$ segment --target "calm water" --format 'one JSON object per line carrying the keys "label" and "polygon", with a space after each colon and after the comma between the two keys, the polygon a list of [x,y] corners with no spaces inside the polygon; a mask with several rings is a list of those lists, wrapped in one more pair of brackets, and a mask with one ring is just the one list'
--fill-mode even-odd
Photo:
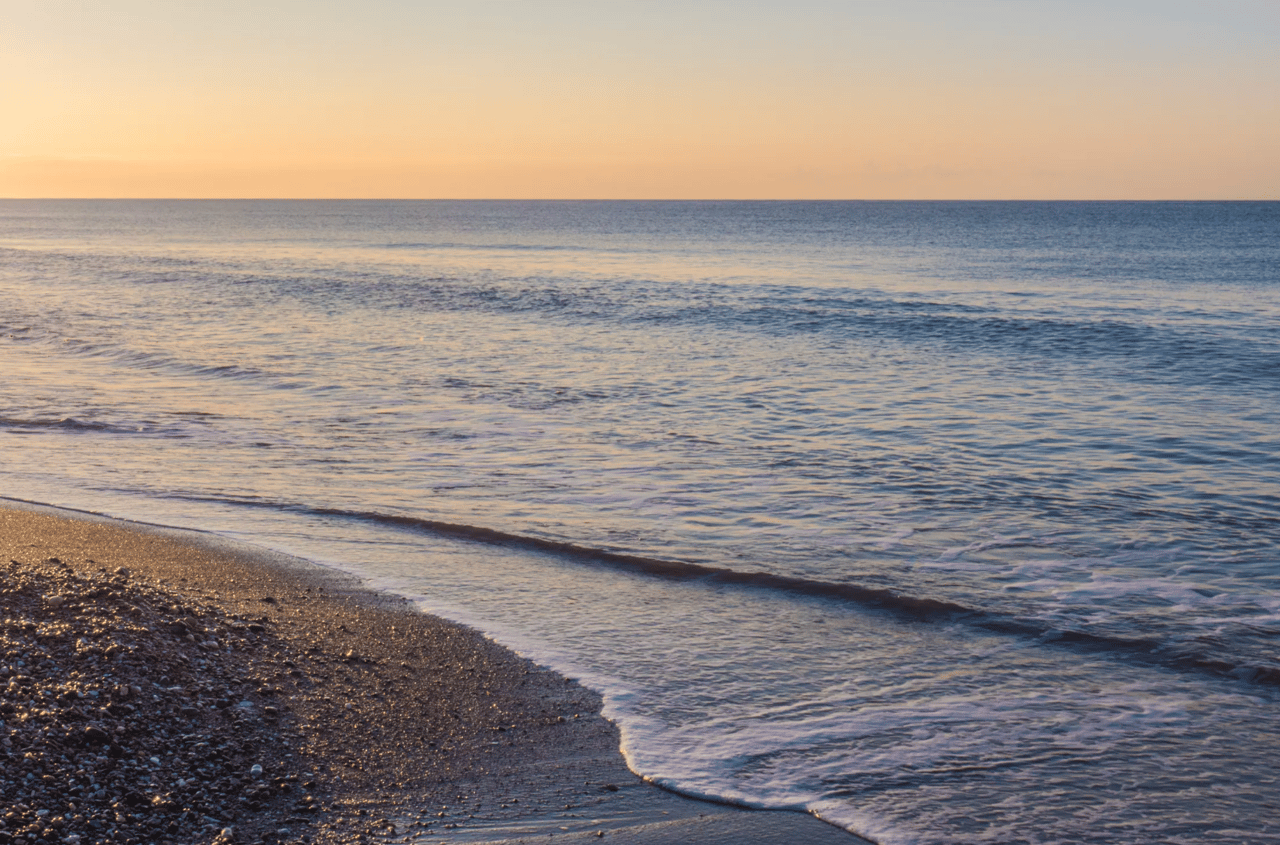
{"label": "calm water", "polygon": [[0,201],[0,495],[222,533],[362,574],[602,690],[635,770],[677,790],[763,806],[804,808],[881,843],[1280,843],[1280,203],[696,203]]}

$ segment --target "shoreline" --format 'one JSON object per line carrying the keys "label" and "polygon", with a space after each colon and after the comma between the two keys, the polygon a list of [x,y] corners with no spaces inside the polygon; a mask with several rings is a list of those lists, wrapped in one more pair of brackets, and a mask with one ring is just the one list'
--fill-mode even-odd
{"label": "shoreline", "polygon": [[[199,695],[171,712],[211,729],[261,730],[263,741],[277,742],[277,759],[259,762],[275,792],[241,772],[229,772],[216,783],[236,792],[216,831],[206,822],[200,833],[208,841],[560,843],[590,838],[625,843],[857,843],[862,839],[804,813],[747,809],[688,798],[656,787],[629,771],[619,749],[617,728],[601,716],[599,695],[488,640],[473,629],[421,613],[404,599],[363,588],[355,577],[315,564],[193,531],[132,523],[16,500],[0,500],[0,560],[15,573],[101,584],[92,591],[138,599],[127,607],[141,644],[75,667],[87,680],[127,668],[128,650],[163,645],[159,658],[137,668],[165,677],[165,660],[175,660],[173,671],[216,664],[229,674],[220,699]],[[160,767],[151,778],[155,802],[181,803],[183,794],[164,793],[165,778],[187,781]],[[143,746],[156,727],[125,721],[121,733]],[[75,604],[81,614],[103,613],[90,597]],[[141,609],[168,608],[168,616],[142,619]],[[245,706],[242,713],[226,704],[230,688]],[[271,830],[274,812],[290,822]],[[121,741],[120,756],[129,760],[129,743]],[[157,630],[179,630],[179,637],[157,635]],[[270,714],[250,725],[247,714]]]}

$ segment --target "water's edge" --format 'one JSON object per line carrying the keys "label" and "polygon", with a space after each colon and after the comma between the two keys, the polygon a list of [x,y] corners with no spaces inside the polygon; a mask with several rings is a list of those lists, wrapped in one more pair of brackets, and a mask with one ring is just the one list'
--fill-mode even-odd
{"label": "water's edge", "polygon": [[[412,597],[370,584],[370,576],[304,558],[258,543],[253,543],[200,528],[170,525],[114,516],[105,513],[0,495],[0,507],[45,514],[62,518],[108,524],[128,530],[160,535],[191,545],[208,547],[220,552],[231,552],[270,567],[306,571],[308,575],[318,576],[336,588],[356,589],[375,597],[382,596],[399,606],[404,600],[415,606]],[[647,776],[638,770],[622,748],[617,748],[617,753],[626,766],[652,788],[689,801],[754,811],[806,815],[848,834],[852,840],[874,842],[808,809],[797,807],[776,807],[725,798],[714,794],[685,791]],[[578,677],[553,664],[545,664],[495,636],[483,627],[464,620],[427,611],[419,607],[418,611],[457,626],[476,632],[515,654],[591,690],[602,698],[602,716],[617,724],[609,715],[608,690],[600,688],[587,677]]]}

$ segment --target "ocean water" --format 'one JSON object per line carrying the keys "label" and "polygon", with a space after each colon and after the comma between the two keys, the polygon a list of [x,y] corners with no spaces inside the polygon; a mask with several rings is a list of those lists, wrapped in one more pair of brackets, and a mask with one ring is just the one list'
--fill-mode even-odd
{"label": "ocean water", "polygon": [[600,689],[634,770],[678,791],[758,806],[803,809],[880,843],[1280,843],[1280,203],[1065,203],[25,201],[0,201],[0,496],[221,533],[354,572]]}

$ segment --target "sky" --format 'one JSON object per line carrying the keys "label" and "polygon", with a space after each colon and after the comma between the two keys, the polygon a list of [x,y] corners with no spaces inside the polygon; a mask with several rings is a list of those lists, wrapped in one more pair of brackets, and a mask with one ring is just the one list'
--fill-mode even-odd
{"label": "sky", "polygon": [[1280,199],[1280,0],[784,0],[189,0],[0,0],[0,197],[210,197],[818,199]]}

